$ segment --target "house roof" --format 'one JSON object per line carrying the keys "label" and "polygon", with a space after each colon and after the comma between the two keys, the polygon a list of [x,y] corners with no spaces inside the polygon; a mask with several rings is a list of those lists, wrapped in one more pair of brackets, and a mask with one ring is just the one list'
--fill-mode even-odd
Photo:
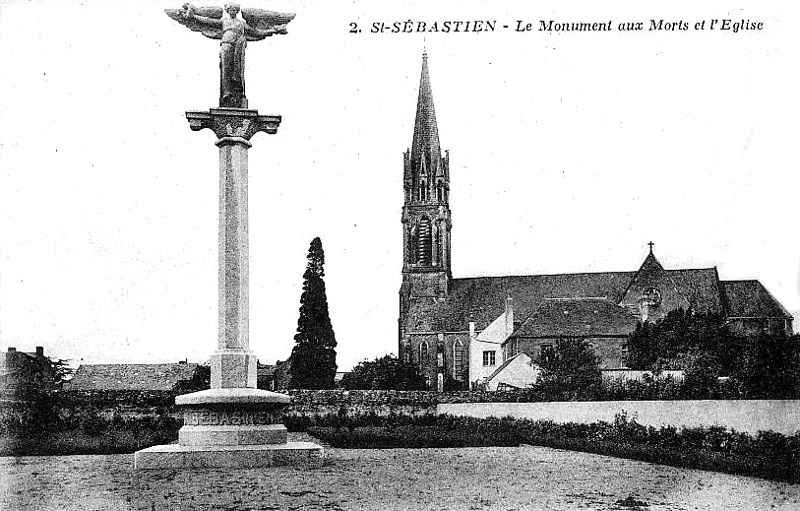
{"label": "house roof", "polygon": [[487,383],[488,382],[494,379],[498,375],[504,371],[506,367],[508,367],[514,360],[523,355],[529,358],[528,355],[523,352],[521,352],[516,355],[512,357],[507,360],[496,369],[490,376],[486,378]]}
{"label": "house roof", "polygon": [[721,281],[728,317],[767,317],[793,319],[791,315],[786,310],[767,290],[758,280],[738,280],[734,281]]}
{"label": "house roof", "polygon": [[636,328],[637,318],[633,316],[626,310],[615,303],[603,298],[568,298],[566,299],[548,299],[541,303],[537,308],[512,335],[512,337],[547,337],[566,336],[571,337],[594,336],[626,336]]}
{"label": "house roof", "polygon": [[181,381],[190,380],[193,376],[198,366],[196,363],[170,363],[166,364],[113,364],[81,365],[76,371],[72,380],[65,385],[65,390],[172,390],[175,385]]}

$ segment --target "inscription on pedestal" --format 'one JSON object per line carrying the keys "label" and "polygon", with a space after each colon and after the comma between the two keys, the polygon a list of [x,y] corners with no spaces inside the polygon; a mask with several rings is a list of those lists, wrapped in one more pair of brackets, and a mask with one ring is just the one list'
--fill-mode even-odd
{"label": "inscription on pedestal", "polygon": [[192,410],[184,412],[184,425],[191,426],[202,426],[209,425],[213,426],[230,425],[234,426],[239,425],[257,425],[278,424],[281,420],[281,414],[270,411],[259,410],[261,411],[236,410],[232,411]]}

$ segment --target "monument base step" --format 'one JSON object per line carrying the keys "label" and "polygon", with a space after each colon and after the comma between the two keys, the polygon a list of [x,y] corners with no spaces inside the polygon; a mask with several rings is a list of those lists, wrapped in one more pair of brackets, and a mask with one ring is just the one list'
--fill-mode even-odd
{"label": "monument base step", "polygon": [[224,446],[184,446],[177,444],[159,445],[135,452],[135,470],[163,469],[229,468],[252,468],[278,466],[299,466],[311,468],[321,467],[324,462],[324,451],[320,445],[310,442],[289,442],[281,444]]}

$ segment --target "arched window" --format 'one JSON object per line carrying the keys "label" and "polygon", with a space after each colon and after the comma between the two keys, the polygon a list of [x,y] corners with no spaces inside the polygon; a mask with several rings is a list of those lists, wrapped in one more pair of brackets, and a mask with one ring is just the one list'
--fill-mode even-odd
{"label": "arched window", "polygon": [[436,189],[437,191],[437,201],[440,202],[444,202],[445,200],[445,191],[443,182],[440,180],[438,180]]}
{"label": "arched window", "polygon": [[428,343],[423,341],[419,346],[419,360],[420,364],[425,365],[428,361]]}
{"label": "arched window", "polygon": [[423,216],[420,220],[418,226],[417,258],[417,262],[421,265],[426,266],[431,266],[432,253],[431,224],[429,219]]}
{"label": "arched window", "polygon": [[454,354],[453,357],[453,376],[455,380],[462,381],[465,379],[466,367],[466,359],[464,351],[464,346],[461,340],[456,340],[453,347]]}
{"label": "arched window", "polygon": [[409,343],[404,347],[403,354],[403,361],[407,364],[411,362],[412,354],[412,349]]}

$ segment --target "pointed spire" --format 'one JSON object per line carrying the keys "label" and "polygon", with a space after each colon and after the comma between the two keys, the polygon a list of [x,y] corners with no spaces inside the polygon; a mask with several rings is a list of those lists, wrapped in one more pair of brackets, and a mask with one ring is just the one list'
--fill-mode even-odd
{"label": "pointed spire", "polygon": [[427,60],[427,51],[422,54],[422,67],[414,129],[410,158],[412,165],[417,165],[423,159],[423,155],[428,157],[426,159],[436,166],[441,157],[439,138]]}

